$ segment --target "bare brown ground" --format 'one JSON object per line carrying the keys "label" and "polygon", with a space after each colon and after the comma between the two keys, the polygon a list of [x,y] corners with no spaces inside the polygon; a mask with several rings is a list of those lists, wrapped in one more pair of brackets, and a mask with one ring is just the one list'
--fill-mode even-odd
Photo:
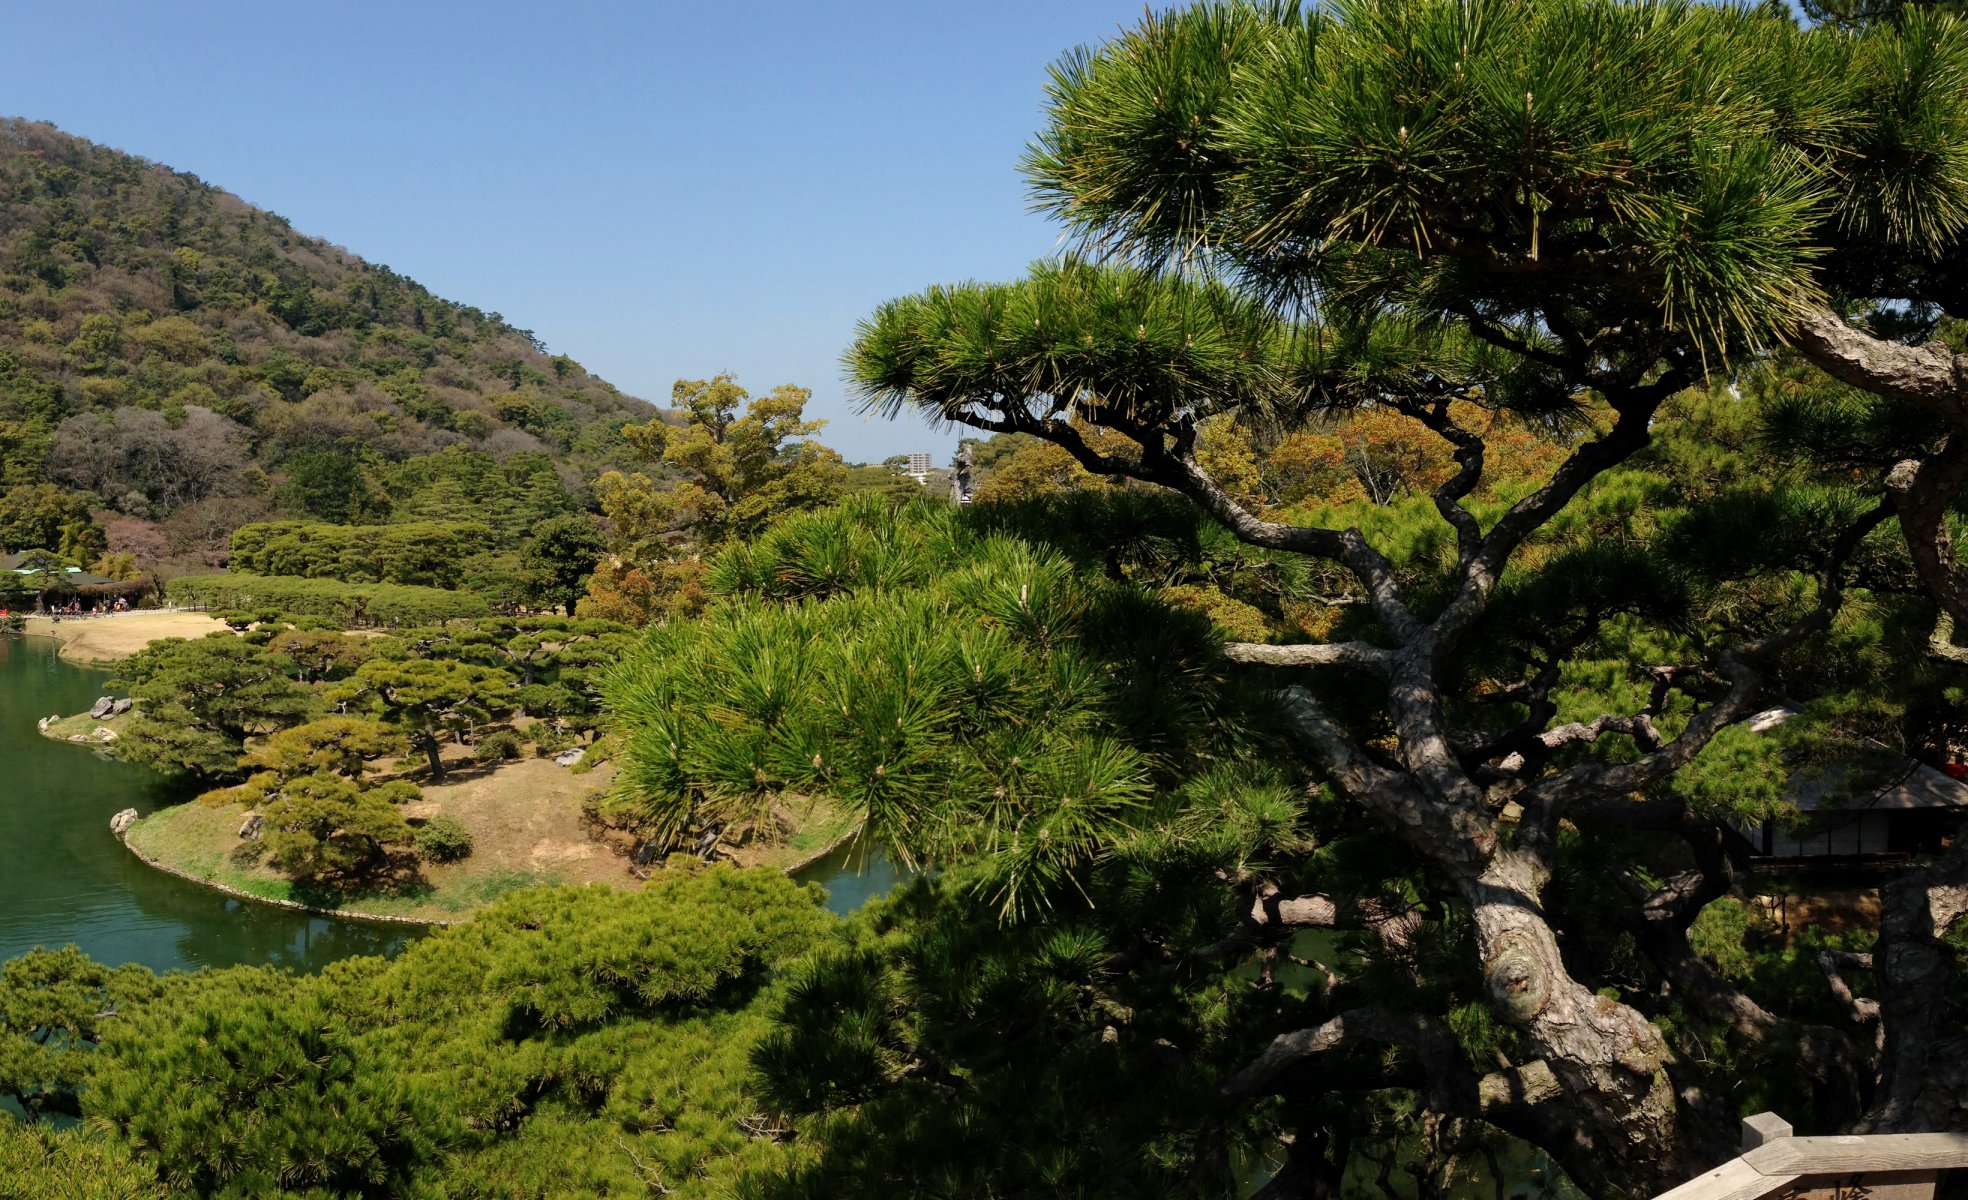
{"label": "bare brown ground", "polygon": [[153,641],[172,637],[198,638],[227,628],[224,623],[208,614],[187,612],[136,612],[57,621],[44,617],[30,617],[25,624],[27,634],[56,637],[62,644],[59,653],[63,659],[81,664],[114,661],[135,654]]}
{"label": "bare brown ground", "polygon": [[[447,763],[450,774],[442,784],[423,784],[423,801],[404,806],[404,816],[414,819],[445,813],[459,820],[473,835],[473,859],[565,883],[601,882],[623,887],[639,886],[620,857],[589,835],[582,821],[582,800],[607,788],[615,771],[611,763],[579,775],[542,757],[501,764],[496,770],[472,769]],[[433,885],[442,888],[448,875],[468,870],[464,863],[433,866],[425,869]]]}
{"label": "bare brown ground", "polygon": [[1833,887],[1810,885],[1801,887],[1793,894],[1758,894],[1752,897],[1755,908],[1775,928],[1793,935],[1807,928],[1816,927],[1832,933],[1878,930],[1881,910],[1879,890],[1872,887]]}

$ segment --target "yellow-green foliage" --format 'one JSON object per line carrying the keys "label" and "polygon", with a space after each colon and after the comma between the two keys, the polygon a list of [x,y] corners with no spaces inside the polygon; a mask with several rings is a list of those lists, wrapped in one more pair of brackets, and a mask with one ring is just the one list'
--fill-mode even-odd
{"label": "yellow-green foliage", "polygon": [[1689,940],[1696,952],[1711,962],[1719,973],[1729,979],[1739,981],[1749,978],[1754,969],[1755,959],[1746,942],[1755,921],[1750,909],[1743,901],[1732,896],[1722,896],[1704,907],[1689,930]]}
{"label": "yellow-green foliage", "polygon": [[1032,541],[974,531],[933,510],[880,508],[878,522],[859,504],[794,518],[718,563],[711,577],[740,594],[696,621],[656,627],[604,686],[607,702],[623,739],[618,790],[643,815],[645,832],[668,845],[686,844],[708,829],[722,836],[770,836],[774,807],[790,797],[823,795],[866,820],[871,836],[909,858],[983,852],[994,866],[993,892],[1006,911],[1040,909],[1072,891],[1074,873],[1097,859],[1145,810],[1160,767],[1178,776],[1199,762],[1213,732],[1202,715],[1216,686],[1215,637],[1198,619],[1133,588],[1086,577],[1069,558]]}
{"label": "yellow-green foliage", "polygon": [[0,1117],[0,1200],[166,1200],[167,1191],[157,1180],[154,1169],[116,1142],[81,1130],[62,1131],[25,1125],[6,1117]]}
{"label": "yellow-green foliage", "polygon": [[1251,605],[1226,595],[1218,588],[1193,585],[1178,585],[1161,590],[1160,597],[1171,605],[1202,613],[1230,640],[1262,642],[1270,639],[1274,632],[1273,626],[1262,611]]}
{"label": "yellow-green foliage", "polygon": [[537,890],[513,895],[461,926],[434,933],[393,960],[348,959],[311,978],[253,967],[168,977],[159,998],[128,1006],[103,1048],[85,1111],[120,1136],[177,1192],[246,1197],[309,1195],[644,1197],[660,1186],[698,1197],[724,1194],[739,1173],[780,1164],[804,1152],[775,1138],[747,1084],[750,1047],[768,1030],[776,970],[826,937],[834,924],[810,892],[772,872],[717,867],[664,872],[639,894],[603,888]]}

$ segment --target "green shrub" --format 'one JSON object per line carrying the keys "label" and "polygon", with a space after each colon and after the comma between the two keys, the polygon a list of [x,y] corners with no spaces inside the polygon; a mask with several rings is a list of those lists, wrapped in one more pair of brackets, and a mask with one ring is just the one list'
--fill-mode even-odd
{"label": "green shrub", "polygon": [[510,730],[498,730],[479,740],[473,751],[474,759],[481,764],[487,764],[516,759],[521,755],[521,739]]}
{"label": "green shrub", "polygon": [[541,722],[533,728],[532,733],[538,756],[549,757],[573,747],[579,741],[574,731],[557,728],[545,722]]}
{"label": "green shrub", "polygon": [[490,607],[481,596],[436,588],[381,583],[356,585],[325,578],[228,574],[180,577],[168,583],[168,594],[173,603],[223,610],[274,609],[288,614],[324,617],[346,628],[369,626],[408,627],[443,623],[448,620],[490,615]]}
{"label": "green shrub", "polygon": [[472,851],[472,838],[468,829],[454,817],[447,814],[439,814],[426,822],[415,834],[413,844],[418,857],[428,862],[438,863],[455,861],[467,857]]}

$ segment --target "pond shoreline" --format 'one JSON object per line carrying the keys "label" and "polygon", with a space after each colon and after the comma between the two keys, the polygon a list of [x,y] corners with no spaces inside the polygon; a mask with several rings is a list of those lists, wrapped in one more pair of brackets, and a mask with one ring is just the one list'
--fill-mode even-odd
{"label": "pond shoreline", "polygon": [[[197,885],[240,900],[336,919],[412,926],[428,928],[453,926],[471,919],[472,914],[450,919],[413,917],[373,913],[352,909],[318,907],[296,901],[264,896],[172,866],[149,854],[129,842],[127,832],[112,835],[139,861],[149,867]],[[781,869],[781,873],[789,877],[825,858],[853,840],[860,833],[861,825],[857,824],[824,847]]]}
{"label": "pond shoreline", "polygon": [[58,643],[58,655],[65,663],[84,668],[113,669],[115,662],[136,654],[152,642],[174,637],[193,639],[229,628],[221,621],[205,612],[174,608],[132,610],[122,613],[55,619],[50,615],[27,614],[22,636],[51,639]]}
{"label": "pond shoreline", "polygon": [[263,896],[171,866],[130,844],[125,835],[115,834],[118,841],[134,856],[146,866],[217,892],[242,900],[336,919],[426,927],[441,927],[461,923],[460,919],[421,918],[368,913],[353,910],[324,908],[293,901]]}
{"label": "pond shoreline", "polygon": [[[104,746],[43,736],[36,723],[52,713],[85,713],[106,690],[107,674],[60,657],[58,638],[0,634],[0,761],[6,764],[5,802],[0,804],[0,961],[46,946],[73,945],[105,965],[137,964],[157,972],[250,964],[275,964],[306,973],[351,955],[392,954],[424,933],[420,926],[330,917],[272,905],[242,905],[238,899],[166,871],[155,870],[107,836],[112,815],[132,807],[142,815],[182,804],[187,791],[179,782],[103,753]],[[81,732],[89,733],[98,723],[83,718]],[[126,717],[105,722],[114,730]]]}

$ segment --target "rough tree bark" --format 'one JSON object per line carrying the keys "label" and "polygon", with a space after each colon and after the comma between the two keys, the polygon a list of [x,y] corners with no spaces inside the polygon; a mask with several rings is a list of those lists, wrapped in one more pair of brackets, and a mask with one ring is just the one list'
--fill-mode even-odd
{"label": "rough tree bark", "polygon": [[1931,455],[1898,463],[1886,480],[1913,561],[1924,585],[1955,622],[1968,625],[1968,582],[1961,577],[1944,517],[1968,487],[1968,354],[1956,353],[1940,342],[1914,346],[1877,338],[1854,327],[1827,307],[1813,307],[1800,314],[1793,331],[1793,344],[1806,360],[1836,379],[1869,393],[1913,404],[1939,418],[1949,431]]}
{"label": "rough tree bark", "polygon": [[[1561,371],[1574,387],[1594,391],[1617,417],[1609,430],[1577,444],[1539,489],[1508,507],[1487,529],[1464,504],[1485,474],[1484,439],[1456,423],[1449,406],[1481,386],[1442,378],[1404,378],[1366,396],[1352,383],[1332,389],[1409,415],[1449,442],[1458,470],[1431,495],[1437,512],[1454,532],[1455,562],[1445,598],[1431,615],[1418,613],[1392,562],[1358,530],[1301,526],[1269,519],[1244,506],[1199,463],[1197,413],[1176,402],[1143,408],[1103,400],[1092,387],[1063,396],[996,386],[938,392],[931,402],[944,417],[985,431],[1033,435],[1062,447],[1090,472],[1160,485],[1185,495],[1245,544],[1328,561],[1350,574],[1378,629],[1368,640],[1304,646],[1231,645],[1226,656],[1254,671],[1281,671],[1276,700],[1303,759],[1350,802],[1381,820],[1467,906],[1491,1009],[1534,1049],[1535,1060],[1512,1067],[1550,1082],[1526,1091],[1521,1077],[1498,1085],[1495,1094],[1522,1096],[1521,1106],[1481,1108],[1482,1088],[1446,1087],[1432,1101],[1524,1131],[1579,1179],[1612,1193],[1657,1191],[1707,1167],[1720,1142],[1715,1106],[1675,1089],[1676,1055],[1643,1011],[1597,992],[1572,974],[1545,907],[1561,825],[1575,813],[1612,811],[1671,832],[1687,815],[1642,796],[1693,760],[1721,730],[1753,714],[1762,698],[1763,665],[1826,627],[1841,603],[1841,573],[1859,538],[1895,511],[1883,506],[1840,537],[1820,565],[1817,608],[1785,628],[1697,663],[1658,665],[1647,708],[1553,727],[1561,648],[1518,692],[1528,715],[1504,733],[1453,727],[1443,693],[1464,639],[1482,618],[1513,556],[1588,484],[1644,447],[1660,404],[1707,373],[1682,345],[1616,323],[1596,331],[1574,329],[1557,311],[1546,315],[1561,348],[1535,347],[1469,313],[1470,333]],[[1849,1038],[1774,1018],[1700,963],[1686,941],[1706,876],[1676,897],[1635,897],[1635,924],[1668,983],[1702,1014],[1756,1040],[1800,1039],[1809,1068],[1844,1095],[1858,1091]],[[1289,1032],[1230,1087],[1236,1095],[1279,1089],[1298,1065],[1360,1039],[1403,1044],[1427,1061],[1449,1062],[1425,1027],[1354,1013],[1351,1025]],[[1959,392],[1957,360],[1926,347],[1909,355],[1858,344],[1825,327],[1826,345],[1855,371],[1883,371],[1934,402]],[[1292,672],[1334,669],[1374,688],[1394,737],[1370,748],[1330,715]],[[1244,926],[1211,950],[1227,953],[1298,920],[1339,919],[1339,905],[1260,899]],[[1642,753],[1633,761],[1551,768],[1555,752],[1614,734],[1630,735]],[[1666,738],[1656,723],[1677,691],[1699,704],[1676,735]],[[1910,478],[1898,514],[1904,519],[1922,482]],[[1926,491],[1946,496],[1955,480],[1930,475]],[[1087,427],[1122,436],[1090,441]]]}
{"label": "rough tree bark", "polygon": [[1873,1105],[1859,1125],[1860,1132],[1928,1132],[1968,1127],[1968,1038],[1946,1023],[1953,954],[1941,939],[1968,910],[1968,840],[1962,840],[1942,859],[1898,874],[1883,886],[1881,932],[1871,960],[1881,989],[1877,1007],[1882,1026],[1879,1084]]}
{"label": "rough tree bark", "polygon": [[[1753,665],[1824,623],[1829,609],[1757,647],[1740,648],[1720,667],[1733,683],[1725,699],[1696,716],[1680,736],[1621,768],[1585,768],[1541,781],[1520,753],[1514,761],[1525,774],[1509,786],[1532,798],[1525,820],[1506,829],[1495,783],[1478,782],[1478,771],[1496,772],[1509,750],[1497,745],[1485,761],[1465,762],[1443,710],[1442,683],[1462,636],[1477,621],[1515,551],[1593,479],[1644,446],[1655,409],[1692,377],[1675,368],[1646,384],[1639,381],[1661,356],[1653,354],[1620,377],[1579,365],[1620,415],[1610,431],[1577,447],[1543,487],[1508,510],[1486,533],[1461,503],[1482,478],[1484,443],[1449,419],[1447,390],[1428,401],[1388,398],[1453,443],[1460,470],[1434,493],[1435,506],[1456,532],[1459,585],[1440,615],[1427,622],[1412,613],[1390,563],[1358,531],[1297,527],[1260,519],[1223,490],[1194,457],[1194,424],[1155,429],[1125,411],[1093,405],[1083,418],[1126,435],[1141,448],[1137,458],[1096,452],[1069,423],[1014,409],[970,423],[1042,436],[1063,446],[1091,470],[1141,479],[1181,491],[1248,544],[1328,558],[1350,569],[1378,618],[1385,643],[1282,647],[1232,646],[1231,659],[1261,667],[1344,666],[1379,677],[1399,746],[1389,762],[1356,742],[1303,686],[1282,687],[1279,702],[1309,762],[1355,803],[1380,816],[1409,847],[1439,870],[1469,907],[1491,1006],[1500,1018],[1524,1033],[1572,1112],[1567,1138],[1546,1145],[1575,1174],[1639,1190],[1667,1184],[1696,1170],[1712,1139],[1684,1136],[1683,1115],[1668,1069],[1672,1052],[1646,1015],[1572,978],[1542,902],[1554,865],[1557,826],[1572,803],[1622,796],[1664,778],[1693,758],[1716,732],[1751,712],[1760,678]],[[1282,1036],[1267,1059],[1276,1070],[1338,1044],[1316,1030]],[[1560,740],[1652,726],[1640,715],[1607,717]],[[1246,1073],[1233,1087],[1242,1093],[1263,1086]]]}

